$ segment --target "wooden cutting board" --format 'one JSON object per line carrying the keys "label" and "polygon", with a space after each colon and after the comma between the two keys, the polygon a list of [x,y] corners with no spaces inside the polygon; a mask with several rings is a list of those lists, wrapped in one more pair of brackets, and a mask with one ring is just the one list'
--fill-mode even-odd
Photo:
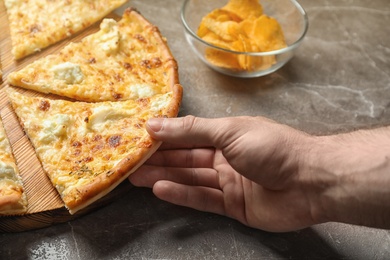
{"label": "wooden cutting board", "polygon": [[[99,28],[100,21],[89,28],[38,53],[27,57],[19,61],[15,61],[11,53],[11,42],[6,11],[3,1],[0,0],[0,60],[3,72],[3,77],[0,81],[0,114],[7,134],[9,139],[21,174],[28,200],[28,209],[27,214],[18,216],[0,216],[0,232],[17,232],[40,228],[72,220],[106,204],[113,201],[131,188],[130,182],[125,181],[110,193],[92,205],[83,210],[72,215],[66,209],[59,195],[44,172],[32,146],[22,129],[5,93],[4,89],[7,85],[6,79],[8,74],[13,71],[18,70],[38,59],[52,53],[58,52],[66,45],[70,42],[77,42],[87,35],[96,32]],[[107,17],[118,18],[116,14],[112,14]]]}

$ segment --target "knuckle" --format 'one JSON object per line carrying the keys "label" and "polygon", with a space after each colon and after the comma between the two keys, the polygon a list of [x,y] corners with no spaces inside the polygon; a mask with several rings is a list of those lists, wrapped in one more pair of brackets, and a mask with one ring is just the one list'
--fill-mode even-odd
{"label": "knuckle", "polygon": [[183,117],[181,121],[182,125],[181,126],[184,131],[187,132],[191,131],[193,129],[196,122],[196,118],[197,117],[191,115]]}

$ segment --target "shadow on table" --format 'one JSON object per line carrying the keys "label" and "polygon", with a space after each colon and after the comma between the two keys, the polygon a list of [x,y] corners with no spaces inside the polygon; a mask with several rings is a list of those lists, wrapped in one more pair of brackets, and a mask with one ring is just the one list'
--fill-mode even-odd
{"label": "shadow on table", "polygon": [[32,231],[12,234],[0,234],[0,259],[48,259],[52,256],[56,259],[132,259],[136,258],[159,259],[274,259],[344,259],[337,252],[312,229],[306,229],[298,232],[284,233],[271,233],[249,228],[229,218],[173,205],[156,199],[149,189],[133,188],[121,199],[103,208],[70,222],[56,225],[51,227]]}
{"label": "shadow on table", "polygon": [[[247,227],[236,221],[225,217],[177,206],[161,201],[154,196],[149,189],[134,188],[123,200],[112,206],[112,210],[106,209],[98,213],[110,218],[113,224],[105,227],[104,232],[96,232],[94,236],[89,237],[90,241],[102,255],[108,256],[110,251],[125,250],[127,257],[144,256],[151,258],[186,259],[215,258],[240,259],[260,258],[265,259],[269,258],[276,259],[347,259],[341,255],[313,229],[308,228],[297,232],[281,233],[271,233]],[[122,214],[117,213],[119,208]]]}

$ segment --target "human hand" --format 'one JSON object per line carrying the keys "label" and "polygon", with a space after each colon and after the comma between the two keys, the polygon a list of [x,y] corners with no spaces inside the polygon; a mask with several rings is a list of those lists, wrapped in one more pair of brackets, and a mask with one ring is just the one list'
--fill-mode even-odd
{"label": "human hand", "polygon": [[246,117],[211,119],[205,119],[189,116],[184,118],[166,119],[153,119],[148,122],[147,129],[153,138],[163,141],[161,148],[141,167],[128,178],[135,186],[152,187],[155,195],[161,199],[175,204],[224,215],[236,219],[246,225],[264,230],[280,232],[300,229],[321,222],[317,201],[320,188],[315,185],[310,185],[312,176],[301,163],[316,138],[289,127],[261,117]]}

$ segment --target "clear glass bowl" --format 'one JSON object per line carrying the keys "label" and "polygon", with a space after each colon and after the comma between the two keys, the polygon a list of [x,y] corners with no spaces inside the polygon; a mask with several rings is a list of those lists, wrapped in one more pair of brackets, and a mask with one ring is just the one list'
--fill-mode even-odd
{"label": "clear glass bowl", "polygon": [[[181,17],[185,30],[185,36],[191,48],[202,61],[214,70],[224,74],[237,77],[248,78],[263,76],[271,73],[277,70],[287,63],[293,56],[295,50],[302,42],[308,29],[308,18],[306,13],[300,4],[294,0],[261,0],[260,3],[263,8],[263,13],[276,19],[279,23],[283,31],[287,47],[273,51],[263,52],[239,52],[226,49],[215,46],[203,40],[197,35],[197,31],[203,17],[215,9],[220,8],[227,4],[228,0],[185,0],[181,10]],[[262,60],[273,60],[272,64],[265,66],[260,66],[245,70],[228,68],[225,66],[220,66],[209,61],[206,57],[206,52],[211,49],[225,53],[225,52],[240,59],[249,60],[254,63],[262,64]]]}

